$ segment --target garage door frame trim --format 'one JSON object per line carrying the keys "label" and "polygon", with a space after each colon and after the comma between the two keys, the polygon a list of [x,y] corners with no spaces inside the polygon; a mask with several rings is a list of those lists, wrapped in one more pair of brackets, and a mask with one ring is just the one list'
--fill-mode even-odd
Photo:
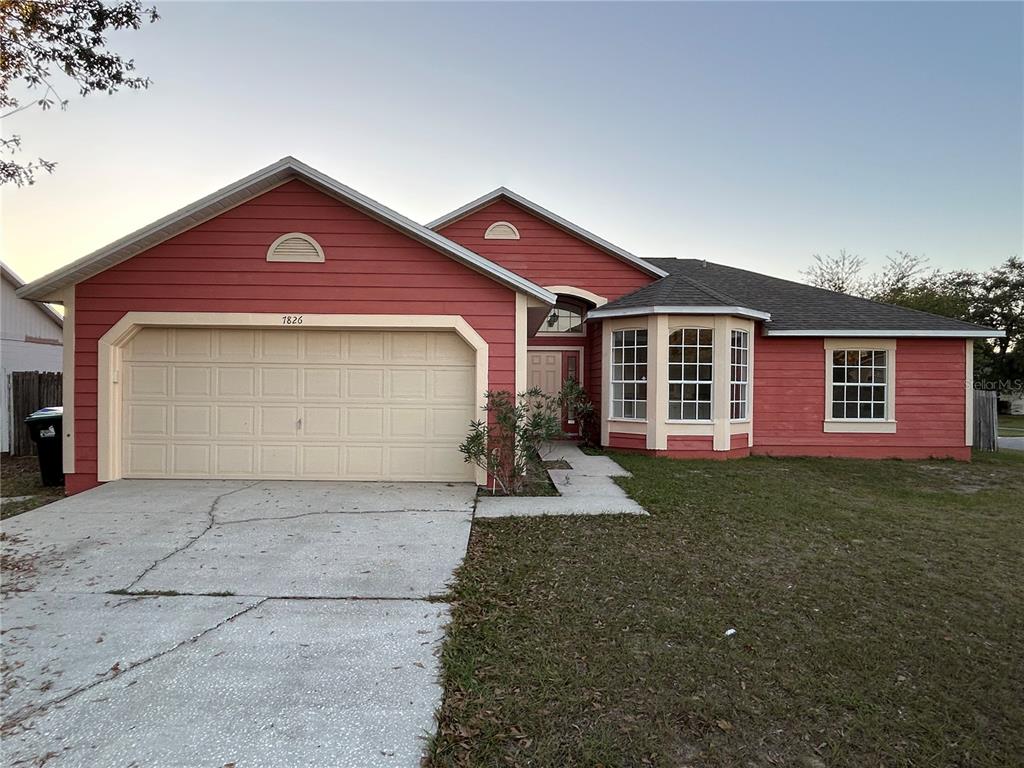
{"label": "garage door frame trim", "polygon": [[[454,331],[474,350],[476,365],[476,403],[479,410],[484,407],[488,381],[488,344],[461,315],[320,314],[302,314],[302,325],[287,324],[280,313],[156,312],[132,311],[127,313],[100,338],[98,345],[97,439],[97,478],[101,483],[123,478],[121,450],[122,398],[120,382],[123,377],[123,351],[126,344],[142,329],[148,327],[186,327],[284,329],[300,333],[304,330],[379,330]],[[475,480],[481,485],[486,483],[485,473],[477,467]]]}

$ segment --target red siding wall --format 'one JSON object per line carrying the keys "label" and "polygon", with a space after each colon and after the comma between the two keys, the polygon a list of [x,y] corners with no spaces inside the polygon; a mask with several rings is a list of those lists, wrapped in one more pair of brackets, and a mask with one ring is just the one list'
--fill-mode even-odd
{"label": "red siding wall", "polygon": [[970,459],[970,449],[965,446],[966,370],[964,343],[963,339],[898,339],[896,355],[895,412],[897,431],[893,434],[823,433],[825,401],[825,365],[822,338],[777,338],[760,336],[754,341],[754,443],[752,452],[757,454],[911,458],[946,457]]}
{"label": "red siding wall", "polygon": [[[646,285],[654,280],[651,276],[504,200],[497,201],[441,229],[441,234],[523,276],[540,285],[572,285],[612,300]],[[519,230],[520,240],[485,240],[483,236],[487,227],[496,221],[509,221]]]}
{"label": "red siding wall", "polygon": [[[513,291],[300,182],[291,181],[81,283],[76,287],[75,418],[76,474],[68,477],[69,493],[86,488],[96,483],[97,455],[97,340],[128,311],[208,311],[231,312],[398,314],[461,314],[489,344],[489,387],[496,389],[514,389],[514,358],[515,300]],[[316,238],[326,252],[324,264],[267,263],[266,250],[278,236],[296,230]]]}

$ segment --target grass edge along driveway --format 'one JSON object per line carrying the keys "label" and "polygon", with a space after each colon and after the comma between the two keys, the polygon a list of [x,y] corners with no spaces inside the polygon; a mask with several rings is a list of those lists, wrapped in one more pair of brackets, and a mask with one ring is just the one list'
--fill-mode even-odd
{"label": "grass edge along driveway", "polygon": [[428,762],[431,766],[886,766],[1009,766],[1024,752],[1024,455],[1005,451],[966,463],[754,458],[731,462],[678,461],[618,454],[614,457],[635,474],[621,484],[653,514],[648,518],[521,518],[475,521],[468,557],[453,589],[454,611],[443,652],[446,692]]}

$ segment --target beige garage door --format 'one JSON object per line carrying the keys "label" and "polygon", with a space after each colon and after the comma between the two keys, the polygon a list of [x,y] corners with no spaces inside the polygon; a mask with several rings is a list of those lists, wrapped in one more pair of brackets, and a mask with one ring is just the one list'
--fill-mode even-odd
{"label": "beige garage door", "polygon": [[474,476],[457,449],[475,415],[475,352],[459,337],[451,332],[200,329],[143,328],[124,350],[122,426],[124,477],[135,478],[225,478],[467,481]]}

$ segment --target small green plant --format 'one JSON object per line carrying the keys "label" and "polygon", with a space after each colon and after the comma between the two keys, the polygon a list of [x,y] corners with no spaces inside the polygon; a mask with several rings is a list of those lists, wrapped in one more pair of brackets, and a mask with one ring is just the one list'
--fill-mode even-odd
{"label": "small green plant", "polygon": [[580,439],[584,445],[591,445],[595,443],[596,421],[596,409],[589,395],[576,379],[570,378],[565,381],[559,394],[558,399],[568,418],[575,421],[578,426]]}
{"label": "small green plant", "polygon": [[469,434],[459,448],[466,461],[486,471],[504,495],[517,495],[523,493],[528,477],[543,469],[539,452],[543,443],[563,436],[561,424],[562,404],[560,397],[546,394],[538,388],[533,388],[516,396],[506,390],[485,392],[484,419],[471,422]]}

